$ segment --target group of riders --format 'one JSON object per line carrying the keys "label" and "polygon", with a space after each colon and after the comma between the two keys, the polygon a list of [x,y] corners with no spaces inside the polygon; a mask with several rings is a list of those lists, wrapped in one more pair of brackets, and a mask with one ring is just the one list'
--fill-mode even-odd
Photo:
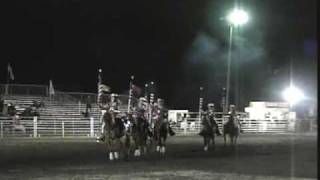
{"label": "group of riders", "polygon": [[[102,85],[99,88],[98,100],[97,101],[101,112],[101,116],[100,120],[101,124],[101,131],[100,136],[97,137],[97,142],[104,142],[109,153],[109,160],[118,159],[122,155],[128,158],[130,153],[134,153],[134,156],[139,156],[146,153],[149,150],[153,148],[158,152],[164,154],[166,150],[165,144],[168,134],[172,136],[176,134],[175,133],[170,126],[168,119],[168,110],[164,105],[164,100],[159,98],[155,103],[149,103],[145,97],[140,97],[136,106],[129,107],[127,112],[120,111],[121,102],[118,94],[110,94],[110,88],[106,86]],[[204,150],[207,151],[211,139],[214,146],[214,138],[215,134],[222,135],[215,120],[214,113],[214,103],[208,103],[208,110],[202,113],[202,128],[199,134],[204,137]],[[238,121],[233,121],[236,117],[235,107],[231,104],[229,113],[231,121],[240,123]],[[228,128],[228,123],[224,125],[224,138]],[[240,124],[235,124],[239,126],[240,128]]]}
{"label": "group of riders", "polygon": [[164,100],[159,98],[157,100],[154,104],[150,105],[145,97],[140,97],[136,106],[129,107],[128,111],[124,113],[120,109],[121,102],[118,94],[110,93],[110,88],[102,85],[99,87],[98,104],[101,111],[101,116],[100,120],[101,124],[101,132],[99,137],[97,137],[97,142],[104,142],[106,145],[109,152],[109,160],[118,159],[122,152],[126,157],[133,151],[135,156],[139,156],[147,151],[149,145],[156,145],[156,152],[165,153],[165,143],[168,133],[172,136],[176,134],[175,133],[170,126],[168,119],[168,109],[164,107]]}
{"label": "group of riders", "polygon": [[227,121],[223,123],[223,133],[220,132],[218,125],[215,119],[215,111],[214,104],[212,103],[208,103],[207,107],[207,111],[203,112],[202,111],[201,123],[202,127],[200,132],[199,135],[203,137],[204,141],[204,151],[208,151],[210,142],[212,142],[212,146],[214,150],[215,146],[215,135],[219,136],[223,135],[225,144],[226,146],[226,135],[229,135],[232,144],[236,143],[237,139],[237,138],[242,131],[241,126],[236,110],[235,105],[230,105],[229,109],[230,111],[226,114],[228,115],[228,119]]}

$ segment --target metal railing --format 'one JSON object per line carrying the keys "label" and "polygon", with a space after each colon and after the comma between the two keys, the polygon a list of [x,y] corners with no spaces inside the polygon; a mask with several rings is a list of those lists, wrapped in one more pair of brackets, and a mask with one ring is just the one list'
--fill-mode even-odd
{"label": "metal railing", "polygon": [[42,137],[63,137],[61,138],[68,137],[95,137],[100,131],[100,125],[99,121],[93,118],[79,119],[67,119],[56,121],[58,120],[42,120],[37,117],[33,117],[33,119],[24,120],[20,120],[19,125],[13,124],[11,120],[4,120],[0,121],[0,138],[11,137],[31,137],[35,138]]}
{"label": "metal railing", "polygon": [[36,96],[47,96],[48,94],[48,86],[43,85],[39,85],[21,84],[0,84],[0,94],[3,95],[17,95]]}
{"label": "metal railing", "polygon": [[[100,124],[99,120],[92,117],[90,118],[74,118],[52,119],[43,119],[36,117],[30,118],[21,118],[19,125],[14,125],[12,120],[8,118],[1,118],[0,123],[0,138],[11,137],[31,137],[35,138],[44,137],[94,137],[98,135],[100,131]],[[279,120],[275,121],[265,120],[258,120],[240,119],[241,126],[244,133],[280,133],[295,132],[295,122],[291,122],[286,120]],[[182,121],[174,123],[170,123],[172,128],[176,133],[178,135],[195,135],[199,133],[202,126],[198,118],[186,118]],[[222,133],[223,127],[223,118],[216,118],[217,123]]]}
{"label": "metal railing", "polygon": [[86,103],[88,100],[89,99],[91,103],[96,103],[97,98],[97,94],[95,93],[89,93],[73,92],[64,92],[64,94],[69,96],[70,97],[71,97],[81,103]]}

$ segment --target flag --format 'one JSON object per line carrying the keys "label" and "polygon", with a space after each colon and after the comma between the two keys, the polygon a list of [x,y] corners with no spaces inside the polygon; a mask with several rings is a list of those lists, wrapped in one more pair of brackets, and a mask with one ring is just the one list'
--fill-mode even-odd
{"label": "flag", "polygon": [[139,87],[139,86],[132,84],[131,89],[132,87],[132,94],[137,97],[139,97],[142,93],[142,88]]}
{"label": "flag", "polygon": [[99,85],[99,89],[98,93],[106,92],[110,92],[111,90],[111,88],[109,86],[102,84]]}
{"label": "flag", "polygon": [[14,80],[14,76],[12,68],[9,62],[8,65],[8,74],[10,79],[13,80]]}
{"label": "flag", "polygon": [[51,79],[49,82],[49,95],[54,95],[55,93],[55,92],[52,81]]}

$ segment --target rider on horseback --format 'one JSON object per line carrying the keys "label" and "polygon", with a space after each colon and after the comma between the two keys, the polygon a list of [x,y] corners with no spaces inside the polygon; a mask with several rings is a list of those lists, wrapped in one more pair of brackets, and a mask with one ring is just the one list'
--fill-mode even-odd
{"label": "rider on horseback", "polygon": [[105,120],[104,120],[108,115],[110,112],[109,113],[111,103],[111,99],[108,93],[110,93],[110,88],[107,86],[102,84],[100,85],[99,86],[99,91],[98,98],[97,102],[99,107],[101,111],[100,121],[101,125],[101,130],[99,138],[98,136],[97,138],[97,142],[106,140],[105,139]]}
{"label": "rider on horseback", "polygon": [[125,120],[122,115],[121,117],[120,111],[120,107],[121,101],[119,99],[119,95],[117,94],[111,94],[111,103],[110,112],[114,117],[114,129],[116,126],[119,130],[118,135],[117,133],[118,138],[124,136],[125,132]]}
{"label": "rider on horseback", "polygon": [[152,131],[149,129],[150,125],[147,119],[148,115],[148,110],[147,112],[148,108],[147,99],[143,97],[140,97],[139,100],[138,106],[136,110],[137,115],[139,119],[143,121],[143,122],[146,126],[145,127],[147,131],[149,136],[153,135],[152,134]]}
{"label": "rider on horseback", "polygon": [[238,123],[240,130],[240,132],[243,132],[243,130],[242,130],[240,121],[238,119],[236,111],[235,105],[233,105],[231,104],[229,108],[230,110],[228,113],[230,116],[231,121],[235,121],[236,119],[236,123]]}
{"label": "rider on horseback", "polygon": [[157,102],[155,106],[156,112],[158,118],[156,119],[159,120],[161,123],[165,123],[169,132],[170,136],[174,136],[175,134],[175,133],[172,129],[169,122],[168,121],[168,109],[164,107],[164,100],[159,98],[158,97]]}
{"label": "rider on horseback", "polygon": [[[214,113],[215,109],[214,108],[214,104],[212,103],[210,103],[207,105],[208,109],[204,114],[205,117],[202,120],[202,124],[204,125],[202,131],[201,129],[200,135],[204,135],[204,134],[206,130],[205,131],[206,126],[210,127],[210,130],[212,130],[212,132],[217,134],[219,136],[222,134],[220,133],[218,125],[215,120]],[[213,132],[214,131],[216,132]]]}

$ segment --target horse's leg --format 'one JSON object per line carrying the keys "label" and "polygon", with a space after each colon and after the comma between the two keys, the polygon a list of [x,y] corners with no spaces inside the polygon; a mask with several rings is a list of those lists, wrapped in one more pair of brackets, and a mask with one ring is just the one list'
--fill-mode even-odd
{"label": "horse's leg", "polygon": [[204,151],[208,151],[208,137],[205,136],[204,139]]}
{"label": "horse's leg", "polygon": [[127,135],[126,134],[125,143],[125,151],[124,149],[125,153],[125,158],[128,159],[130,155],[131,148],[132,146],[131,145],[132,141],[131,140],[131,136]]}
{"label": "horse's leg", "polygon": [[231,145],[234,145],[234,135],[230,135]]}
{"label": "horse's leg", "polygon": [[163,144],[164,138],[162,137],[160,137],[160,144],[159,142],[160,148],[160,154],[163,154],[164,152],[164,142]]}
{"label": "horse's leg", "polygon": [[109,152],[109,160],[112,160],[110,161],[114,160],[113,150],[112,147],[112,143],[110,139],[106,137],[105,138],[106,145],[107,149],[107,152]]}
{"label": "horse's leg", "polygon": [[224,140],[224,146],[226,146],[227,139],[226,138],[226,134],[225,133],[223,134]]}
{"label": "horse's leg", "polygon": [[135,135],[132,136],[133,142],[132,148],[133,150],[133,155],[136,156],[137,156],[137,149],[138,145],[137,144],[137,140],[135,136]]}
{"label": "horse's leg", "polygon": [[143,153],[144,155],[147,154],[147,137],[143,136],[142,138],[143,142],[142,149],[143,149]]}
{"label": "horse's leg", "polygon": [[162,153],[164,154],[166,151],[166,137],[163,137],[162,140]]}
{"label": "horse's leg", "polygon": [[142,143],[143,141],[142,148],[144,156],[146,153],[147,155],[147,138],[144,134],[142,137]]}
{"label": "horse's leg", "polygon": [[238,136],[239,135],[235,136],[235,144],[237,147],[237,142]]}
{"label": "horse's leg", "polygon": [[141,156],[141,140],[140,135],[138,135],[137,140],[137,149],[136,147],[137,152],[137,156]]}
{"label": "horse's leg", "polygon": [[215,150],[215,136],[213,134],[212,139],[212,149]]}
{"label": "horse's leg", "polygon": [[158,141],[159,151],[161,155],[162,151],[162,146],[163,142],[162,144],[162,138],[160,134],[160,133],[159,131]]}
{"label": "horse's leg", "polygon": [[160,150],[160,146],[161,142],[160,138],[159,133],[158,134],[157,132],[155,137],[156,137],[155,141],[156,147],[156,151],[159,152]]}
{"label": "horse's leg", "polygon": [[147,152],[147,146],[146,139],[144,135],[142,135],[140,136],[141,140],[141,154],[146,154]]}
{"label": "horse's leg", "polygon": [[120,138],[115,138],[114,142],[115,150],[114,155],[115,159],[119,159],[120,157],[120,152],[122,151],[123,147],[123,143],[122,143]]}

